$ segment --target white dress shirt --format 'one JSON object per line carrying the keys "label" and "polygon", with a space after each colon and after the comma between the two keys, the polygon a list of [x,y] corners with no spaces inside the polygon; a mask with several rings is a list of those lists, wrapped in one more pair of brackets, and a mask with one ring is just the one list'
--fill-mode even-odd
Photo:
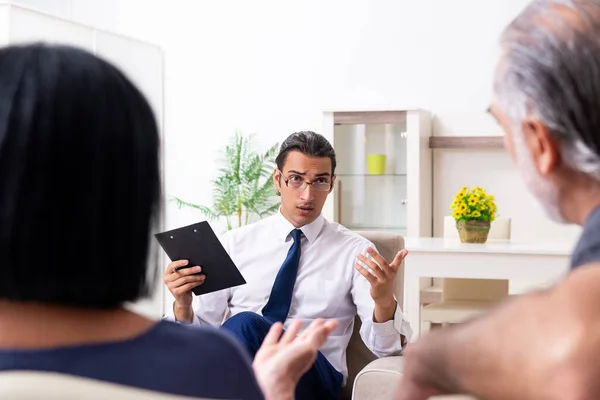
{"label": "white dress shirt", "polygon": [[[358,314],[362,322],[360,333],[365,345],[378,357],[401,353],[402,348],[401,335],[405,336],[408,342],[413,332],[408,322],[403,318],[402,311],[397,307],[393,320],[382,323],[373,323],[374,302],[370,295],[370,283],[354,268],[359,252],[367,257],[366,249],[374,244],[337,223],[328,221],[321,215],[316,220],[302,228],[301,255],[289,313],[284,327],[288,326],[291,320],[302,320],[302,330],[316,318],[337,319],[340,325],[330,336],[320,350],[332,365],[343,374],[345,380],[347,376],[346,349],[353,331],[354,317]],[[200,296],[193,296],[194,324],[220,326],[225,319],[244,311],[250,311],[260,314],[268,300],[277,274],[293,242],[290,233],[295,227],[279,213],[256,222],[227,232],[220,238],[225,248],[245,279],[247,284]]]}

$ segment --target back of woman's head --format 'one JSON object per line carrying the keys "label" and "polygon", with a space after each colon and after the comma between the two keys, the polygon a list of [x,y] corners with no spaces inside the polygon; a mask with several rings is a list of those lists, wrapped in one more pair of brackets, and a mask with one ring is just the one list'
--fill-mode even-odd
{"label": "back of woman's head", "polygon": [[151,280],[147,270],[150,236],[160,197],[159,158],[159,137],[156,122],[148,102],[130,81],[115,67],[91,54],[71,47],[36,44],[0,48],[0,299],[84,307],[110,308],[148,295]]}

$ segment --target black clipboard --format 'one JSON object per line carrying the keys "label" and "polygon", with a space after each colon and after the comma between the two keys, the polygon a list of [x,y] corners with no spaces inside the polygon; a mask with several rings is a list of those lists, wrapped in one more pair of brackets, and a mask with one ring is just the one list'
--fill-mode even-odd
{"label": "black clipboard", "polygon": [[201,266],[202,272],[206,277],[205,282],[192,290],[195,295],[200,295],[245,284],[245,280],[206,220],[191,225],[155,234],[155,238],[172,261],[184,259],[189,261],[186,267]]}

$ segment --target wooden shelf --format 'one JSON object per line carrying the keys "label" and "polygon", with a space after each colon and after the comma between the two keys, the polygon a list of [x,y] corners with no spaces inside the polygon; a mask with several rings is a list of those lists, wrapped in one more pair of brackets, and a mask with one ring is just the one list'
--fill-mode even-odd
{"label": "wooden shelf", "polygon": [[342,177],[405,177],[408,175],[404,174],[336,174],[336,176],[341,178]]}
{"label": "wooden shelf", "polygon": [[429,137],[429,147],[433,149],[504,149],[503,136],[446,136],[442,137]]}
{"label": "wooden shelf", "polygon": [[390,124],[405,123],[406,119],[406,111],[376,111],[354,112],[349,111],[347,112],[333,112],[334,120],[334,124],[338,125],[351,124]]}

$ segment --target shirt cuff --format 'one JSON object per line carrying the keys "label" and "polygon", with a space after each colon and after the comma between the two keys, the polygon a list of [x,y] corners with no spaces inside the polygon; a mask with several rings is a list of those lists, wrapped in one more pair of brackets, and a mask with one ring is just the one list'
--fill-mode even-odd
{"label": "shirt cuff", "polygon": [[172,306],[167,314],[163,316],[163,319],[166,320],[184,325],[188,325],[201,326],[203,325],[202,322],[195,312],[194,313],[192,322],[184,322],[176,320],[174,313],[174,308],[175,304],[174,302]]}
{"label": "shirt cuff", "polygon": [[409,323],[404,319],[403,314],[400,308],[397,303],[393,319],[382,323],[373,322],[373,331],[374,335],[379,336],[401,335],[405,337],[405,339],[402,344],[403,346],[410,341],[413,333],[412,329]]}

